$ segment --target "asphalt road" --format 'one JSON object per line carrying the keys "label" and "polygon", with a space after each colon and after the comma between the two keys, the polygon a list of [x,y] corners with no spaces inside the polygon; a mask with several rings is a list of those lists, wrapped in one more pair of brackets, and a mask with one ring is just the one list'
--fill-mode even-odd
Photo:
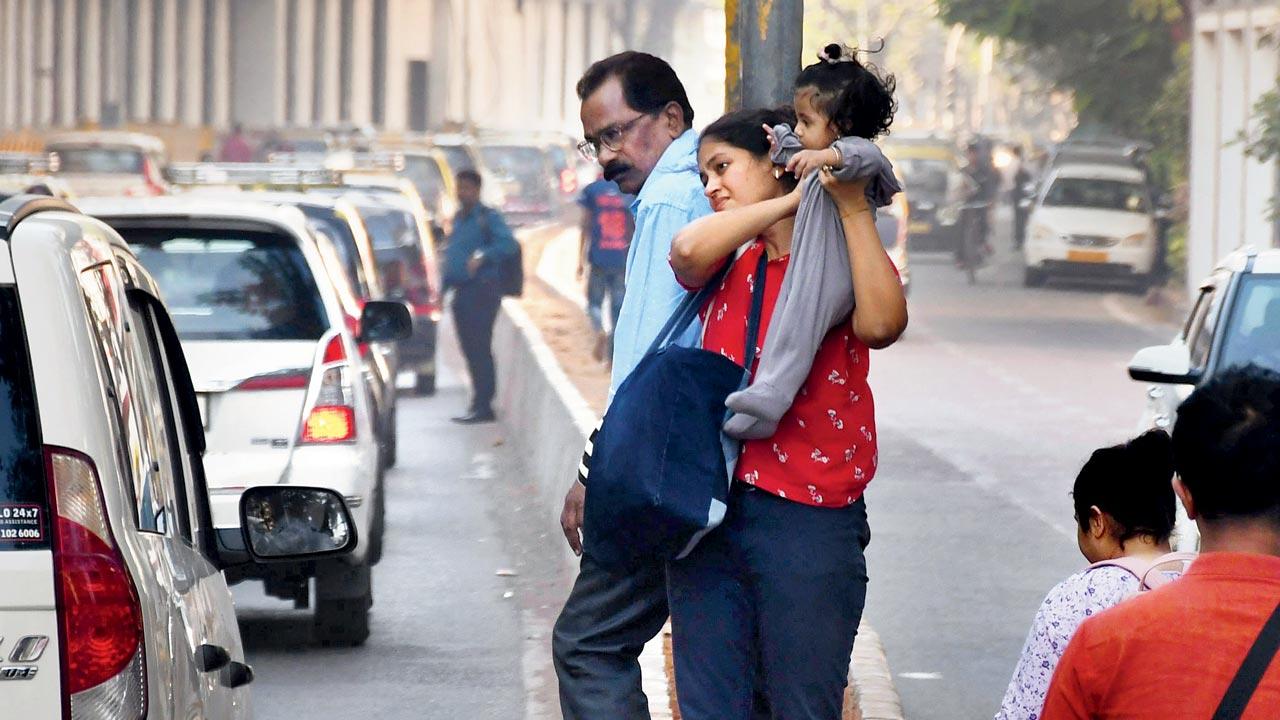
{"label": "asphalt road", "polygon": [[257,674],[252,691],[255,718],[362,718],[534,720],[553,717],[554,684],[549,673],[548,627],[569,582],[555,564],[564,554],[554,543],[563,542],[555,528],[539,528],[527,520],[519,462],[505,449],[500,426],[458,427],[448,417],[462,413],[468,400],[452,333],[444,333],[440,390],[435,398],[401,397],[399,409],[399,465],[388,474],[388,534],[384,559],[375,569],[371,638],[359,649],[320,648],[311,637],[311,612],[265,596],[258,582],[234,587],[246,653]]}
{"label": "asphalt road", "polygon": [[996,258],[970,287],[945,255],[914,254],[910,326],[904,339],[888,350],[873,354],[871,378],[881,436],[881,470],[866,493],[873,539],[868,551],[870,584],[867,618],[880,634],[909,720],[990,718],[997,709],[1036,608],[1049,588],[1085,563],[1077,549],[1069,492],[1077,471],[1094,448],[1123,441],[1136,432],[1145,388],[1127,378],[1126,362],[1139,347],[1169,341],[1175,327],[1134,321],[1143,314],[1142,297],[1113,289],[1080,286],[1025,289],[1021,283],[1021,266],[1009,248],[1007,211],[1001,216]]}

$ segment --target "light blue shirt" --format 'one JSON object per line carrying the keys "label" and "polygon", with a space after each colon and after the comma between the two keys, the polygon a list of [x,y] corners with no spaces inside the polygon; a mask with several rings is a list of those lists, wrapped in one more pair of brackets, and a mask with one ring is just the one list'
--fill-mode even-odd
{"label": "light blue shirt", "polygon": [[697,167],[697,133],[690,129],[674,140],[661,157],[632,204],[635,226],[626,267],[626,292],[614,334],[613,368],[609,395],[610,401],[622,382],[634,369],[686,293],[678,283],[669,262],[671,244],[677,232],[693,220],[711,213]]}

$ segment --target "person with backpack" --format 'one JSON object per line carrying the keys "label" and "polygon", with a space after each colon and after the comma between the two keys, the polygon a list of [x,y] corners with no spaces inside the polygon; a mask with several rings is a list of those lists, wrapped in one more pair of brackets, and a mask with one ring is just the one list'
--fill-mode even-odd
{"label": "person with backpack", "polygon": [[1206,381],[1181,404],[1173,433],[1174,490],[1201,535],[1200,555],[1177,582],[1132,599],[1083,622],[1060,660],[1047,694],[1042,720],[1125,718],[1136,720],[1177,718],[1258,719],[1280,717],[1280,666],[1272,661],[1280,644],[1280,469],[1280,374],[1253,365],[1229,368]]}
{"label": "person with backpack", "polygon": [[1151,430],[1128,443],[1096,450],[1078,475],[1073,490],[1078,546],[1091,565],[1061,582],[1049,592],[1039,609],[995,720],[1032,720],[1039,717],[1055,669],[1070,639],[1084,620],[1153,586],[1163,584],[1179,575],[1188,556],[1170,554],[1170,538],[1175,526],[1175,499],[1172,487],[1173,461],[1170,436],[1163,430]]}
{"label": "person with backpack", "polygon": [[473,397],[469,412],[452,420],[461,424],[488,423],[496,419],[492,404],[496,389],[495,371],[491,345],[494,325],[504,295],[518,295],[522,278],[521,249],[512,232],[500,213],[480,203],[481,177],[475,170],[463,170],[456,175],[457,193],[460,209],[455,219],[445,252],[442,281],[445,291],[454,290],[452,306],[456,330],[472,382]]}

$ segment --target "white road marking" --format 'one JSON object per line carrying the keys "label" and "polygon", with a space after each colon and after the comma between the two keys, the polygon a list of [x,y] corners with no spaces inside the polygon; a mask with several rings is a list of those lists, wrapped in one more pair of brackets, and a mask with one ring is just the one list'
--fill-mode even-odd
{"label": "white road marking", "polygon": [[898,677],[905,679],[922,680],[938,680],[942,679],[943,675],[937,672],[904,672],[898,674]]}

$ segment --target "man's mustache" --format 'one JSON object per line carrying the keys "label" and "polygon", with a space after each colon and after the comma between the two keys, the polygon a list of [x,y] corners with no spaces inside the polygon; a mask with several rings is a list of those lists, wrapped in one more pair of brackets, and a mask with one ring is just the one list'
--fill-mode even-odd
{"label": "man's mustache", "polygon": [[631,166],[621,161],[612,161],[603,167],[603,175],[606,180],[611,181],[631,170]]}

